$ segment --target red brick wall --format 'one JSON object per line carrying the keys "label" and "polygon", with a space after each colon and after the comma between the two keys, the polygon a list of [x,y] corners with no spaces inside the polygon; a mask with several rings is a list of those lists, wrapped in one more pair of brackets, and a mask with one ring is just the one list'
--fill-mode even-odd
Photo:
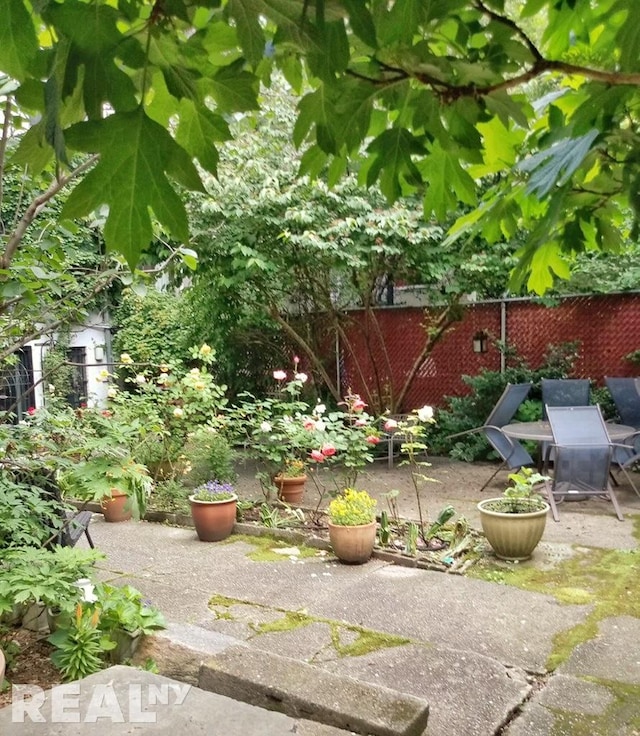
{"label": "red brick wall", "polygon": [[[576,340],[580,342],[579,357],[575,370],[576,377],[588,377],[601,384],[605,375],[640,375],[640,368],[625,359],[625,355],[640,348],[640,294],[580,297],[560,300],[556,306],[548,307],[536,302],[515,300],[506,302],[506,335],[508,344],[534,368],[540,365],[549,346]],[[342,390],[350,389],[367,397],[368,403],[376,403],[375,396],[388,396],[391,390],[397,395],[424,342],[425,311],[420,308],[393,307],[376,309],[372,320],[363,312],[354,312],[351,326],[348,330],[348,343],[342,342]],[[407,410],[425,404],[440,405],[443,396],[464,393],[467,389],[460,379],[462,375],[476,375],[482,368],[500,370],[500,354],[492,341],[500,339],[501,303],[482,303],[464,307],[464,317],[447,332],[421,367],[400,410]],[[482,330],[490,336],[487,353],[473,352],[473,336]]]}

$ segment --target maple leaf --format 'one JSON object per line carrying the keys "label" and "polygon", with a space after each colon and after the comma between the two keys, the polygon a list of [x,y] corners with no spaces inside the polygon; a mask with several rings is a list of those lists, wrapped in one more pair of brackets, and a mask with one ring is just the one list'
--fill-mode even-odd
{"label": "maple leaf", "polygon": [[149,118],[142,109],[133,112],[117,113],[103,120],[77,124],[68,130],[66,138],[69,146],[78,150],[101,154],[97,165],[75,188],[64,206],[62,216],[72,218],[85,216],[103,204],[109,205],[109,214],[103,231],[108,249],[116,249],[123,253],[131,267],[135,267],[141,250],[151,241],[153,235],[150,211],[180,241],[188,241],[188,222],[184,204],[167,177],[167,173],[189,189],[204,191],[196,169],[186,152],[178,145],[164,128]]}

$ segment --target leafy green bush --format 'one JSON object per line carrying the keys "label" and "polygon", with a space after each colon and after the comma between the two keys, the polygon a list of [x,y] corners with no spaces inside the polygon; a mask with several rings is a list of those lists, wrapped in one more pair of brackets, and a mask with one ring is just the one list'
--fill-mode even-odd
{"label": "leafy green bush", "polygon": [[224,435],[210,427],[202,427],[190,434],[184,447],[183,451],[186,467],[184,482],[188,487],[195,487],[213,479],[225,482],[233,482],[236,478],[236,473],[234,467],[235,453]]}
{"label": "leafy green bush", "polygon": [[528,399],[521,405],[515,418],[521,421],[533,421],[542,418],[541,378],[565,378],[570,376],[578,353],[578,344],[573,342],[549,347],[543,363],[539,368],[533,369],[520,359],[515,366],[507,368],[504,372],[484,370],[476,376],[463,376],[462,380],[471,388],[471,392],[463,396],[447,397],[445,407],[438,412],[436,425],[432,429],[429,439],[430,447],[435,454],[448,454],[454,458],[470,462],[482,459],[494,459],[498,457],[481,432],[450,439],[450,435],[482,426],[500,397],[507,383],[533,382]]}

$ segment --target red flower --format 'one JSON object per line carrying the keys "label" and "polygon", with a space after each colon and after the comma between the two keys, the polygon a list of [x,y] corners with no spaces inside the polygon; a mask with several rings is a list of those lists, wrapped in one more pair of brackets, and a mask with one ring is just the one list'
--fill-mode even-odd
{"label": "red flower", "polygon": [[379,437],[375,435],[370,435],[366,437],[365,441],[369,444],[373,445],[377,445],[380,441]]}
{"label": "red flower", "polygon": [[326,443],[322,446],[321,451],[322,455],[326,457],[328,457],[332,456],[336,454],[336,447],[329,443]]}
{"label": "red flower", "polygon": [[28,415],[33,416],[36,412],[36,408],[34,407],[29,407],[27,410],[27,414],[30,414]]}
{"label": "red flower", "polygon": [[313,449],[310,454],[311,458],[312,459],[317,462],[323,462],[325,458],[325,457],[321,451],[317,450]]}

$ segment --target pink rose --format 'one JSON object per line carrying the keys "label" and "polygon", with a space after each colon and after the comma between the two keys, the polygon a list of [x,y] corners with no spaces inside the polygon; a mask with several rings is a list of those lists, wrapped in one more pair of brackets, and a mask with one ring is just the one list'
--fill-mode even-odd
{"label": "pink rose", "polygon": [[359,419],[355,420],[354,424],[356,427],[360,427],[367,426],[368,422],[367,419],[363,418],[357,418]]}
{"label": "pink rose", "polygon": [[369,444],[373,445],[377,445],[380,441],[379,437],[375,435],[370,435],[366,437],[365,441]]}
{"label": "pink rose", "polygon": [[387,432],[388,431],[395,429],[398,427],[398,423],[396,420],[392,419],[387,419],[385,423],[384,424],[384,428]]}
{"label": "pink rose", "polygon": [[358,412],[363,410],[367,405],[361,398],[357,397],[353,402],[352,405],[352,409],[354,412]]}
{"label": "pink rose", "polygon": [[332,456],[336,454],[336,447],[329,443],[325,443],[321,448],[321,452],[323,456],[328,457]]}
{"label": "pink rose", "polygon": [[317,462],[323,462],[325,458],[321,451],[315,449],[311,451],[310,455],[311,459]]}
{"label": "pink rose", "polygon": [[316,422],[312,419],[306,419],[303,424],[303,428],[306,430],[311,431],[315,430],[316,426]]}
{"label": "pink rose", "polygon": [[35,415],[36,411],[36,408],[34,407],[29,407],[27,410],[27,414],[31,416]]}
{"label": "pink rose", "polygon": [[273,372],[273,378],[278,381],[281,381],[286,379],[286,372],[282,370],[277,370]]}

